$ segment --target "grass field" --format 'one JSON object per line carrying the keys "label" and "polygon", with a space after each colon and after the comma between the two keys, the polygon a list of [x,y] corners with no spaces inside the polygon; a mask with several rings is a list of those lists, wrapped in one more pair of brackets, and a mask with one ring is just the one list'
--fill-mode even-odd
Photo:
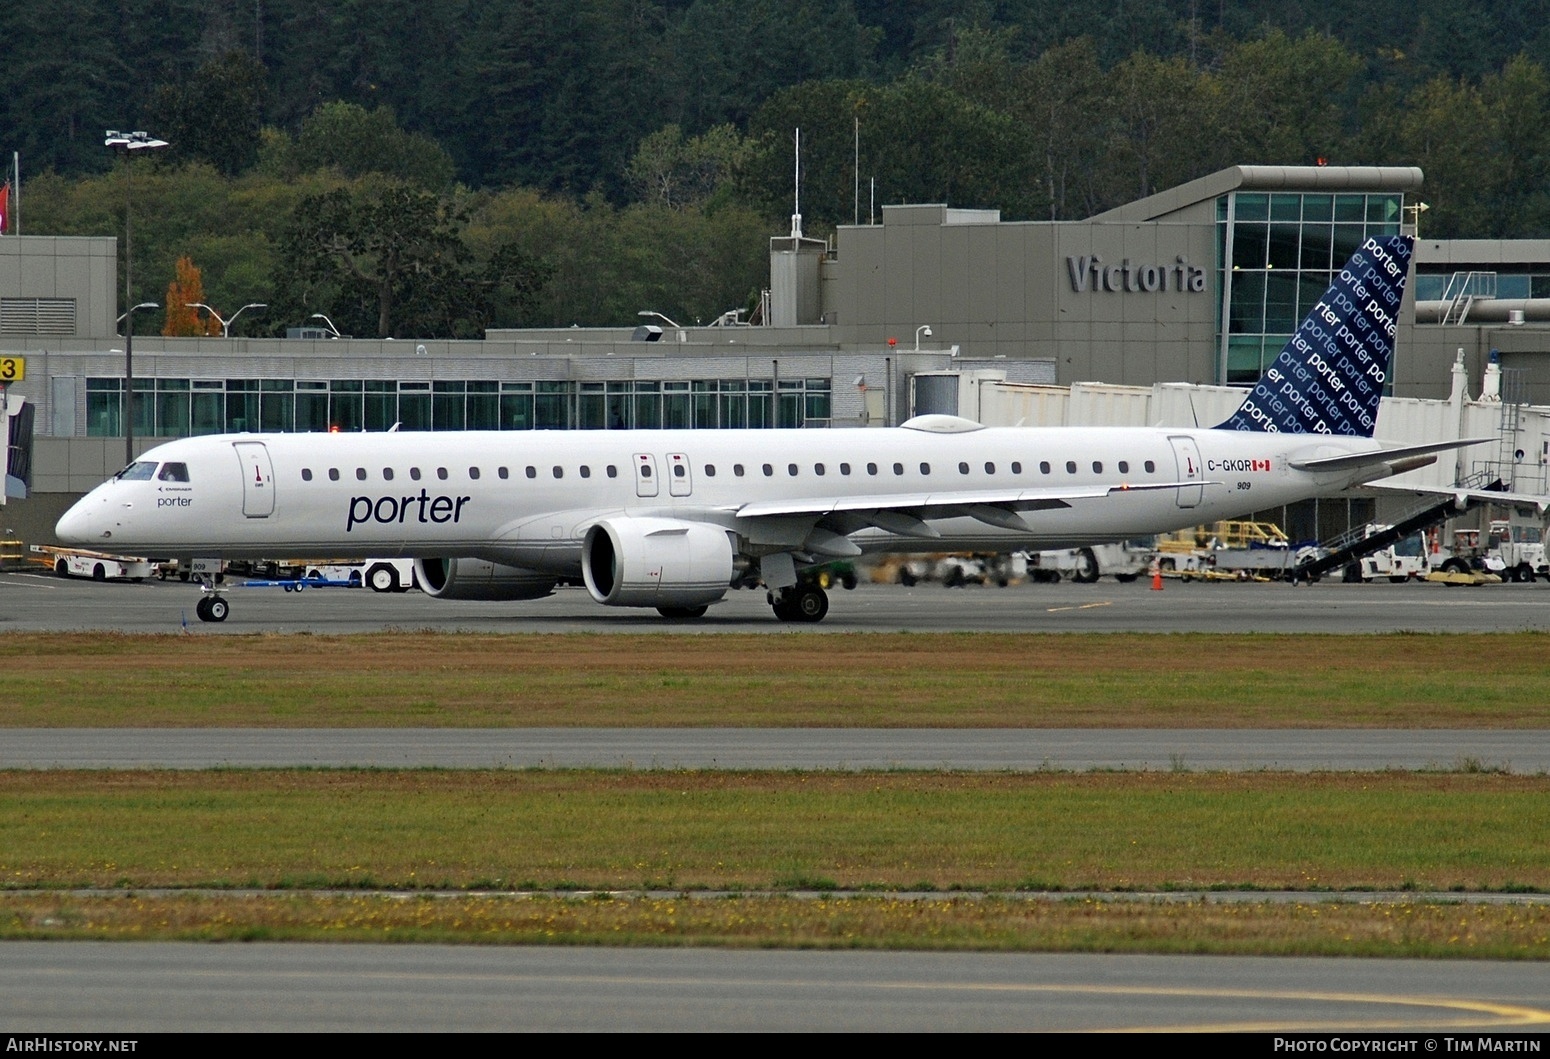
{"label": "grass field", "polygon": [[0,939],[388,942],[914,949],[976,951],[1045,951],[1543,959],[1550,940],[1550,907],[1385,901],[1369,903],[1251,902],[999,898],[795,897],[650,897],[385,894],[255,894],[225,895],[127,892],[119,895],[0,894]]}
{"label": "grass field", "polygon": [[1544,694],[1550,639],[1546,634],[1321,636],[874,634],[783,636],[480,635],[448,633],[388,633],[347,636],[267,635],[209,637],[11,633],[0,639],[0,727],[134,726],[377,727],[637,726],[998,727],[1371,727],[1550,728],[1550,697]]}
{"label": "grass field", "polygon": [[0,879],[6,889],[46,887],[147,887],[531,889],[1163,890],[1174,889],[1550,891],[1550,778],[1471,773],[1299,774],[828,773],[491,770],[241,770],[206,772],[0,772]]}
{"label": "grass field", "polygon": [[[1425,902],[1160,902],[1017,896],[1037,892],[1195,890],[1550,892],[1550,779],[1474,772],[1362,774],[1063,774],[237,770],[213,772],[0,772],[0,937],[365,940],[1478,956],[1550,959],[1550,912],[1545,905],[1505,906]],[[1204,636],[1112,635],[515,636],[397,632],[355,636],[120,636],[17,633],[0,638],[0,726],[448,727],[521,726],[1366,727],[1550,729],[1545,635]],[[676,893],[611,900],[559,896],[593,889]],[[800,899],[779,894],[841,888],[864,896]],[[906,889],[938,895],[902,901]]]}

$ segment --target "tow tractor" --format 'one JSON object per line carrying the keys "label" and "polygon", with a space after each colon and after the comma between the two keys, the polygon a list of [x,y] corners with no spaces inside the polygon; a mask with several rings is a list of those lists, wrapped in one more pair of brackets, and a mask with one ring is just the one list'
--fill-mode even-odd
{"label": "tow tractor", "polygon": [[90,578],[99,581],[112,579],[139,582],[154,574],[155,568],[152,562],[144,558],[130,557],[79,549],[70,549],[41,545],[31,545],[31,551],[34,555],[34,561],[47,566],[59,577]]}

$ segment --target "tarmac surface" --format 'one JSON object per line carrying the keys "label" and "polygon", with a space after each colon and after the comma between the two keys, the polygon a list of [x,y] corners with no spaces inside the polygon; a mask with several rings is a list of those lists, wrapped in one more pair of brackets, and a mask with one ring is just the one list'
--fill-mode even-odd
{"label": "tarmac surface", "polygon": [[[1409,1035],[1418,1050],[1448,1050],[1450,1036],[1539,1034],[1550,1024],[1550,963],[1101,955],[881,953],[406,946],[104,944],[0,943],[0,1020],[34,1033],[274,1030],[1204,1030],[1347,1034],[1362,1039]],[[1550,629],[1550,585],[1313,584],[1167,583],[1160,593],[1143,582],[947,588],[863,585],[853,592],[832,591],[830,618],[815,627],[778,622],[758,592],[736,591],[698,621],[666,621],[653,612],[602,608],[576,588],[533,603],[467,603],[349,589],[229,589],[232,617],[220,625],[196,620],[197,590],[181,583],[96,583],[14,572],[0,575],[0,630],[81,630],[225,635],[301,631],[319,634],[397,630],[702,634],[889,631],[1104,632],[1482,632]],[[1257,769],[1501,768],[1521,772],[1550,772],[1550,738],[1543,732],[1129,730],[1125,731],[751,730],[0,730],[0,768],[103,768],[309,765],[700,768]]]}
{"label": "tarmac surface", "polygon": [[0,768],[169,769],[320,767],[341,768],[541,768],[806,770],[1185,771],[1441,771],[1466,769],[1550,774],[1550,739],[1544,732],[1515,730],[1055,729],[621,728],[401,729],[0,729]]}
{"label": "tarmac surface", "polygon": [[104,1032],[123,1038],[150,1032],[627,1031],[1178,1031],[1344,1033],[1343,1051],[1364,1050],[1359,1041],[1408,1037],[1414,1052],[1448,1050],[1448,1041],[1493,1036],[1541,1035],[1550,1024],[1550,965],[1541,963],[1053,954],[975,954],[405,945],[230,945],[18,942],[0,944],[0,1020],[31,1033]]}
{"label": "tarmac surface", "polygon": [[1457,587],[1429,583],[1313,584],[1166,581],[1163,591],[1152,591],[1145,579],[1125,585],[1106,578],[1090,586],[1071,583],[957,587],[862,584],[855,590],[831,589],[829,617],[813,625],[777,621],[760,590],[735,590],[699,620],[667,620],[650,609],[601,607],[580,588],[563,588],[548,599],[516,602],[444,601],[417,592],[381,594],[358,588],[313,588],[300,592],[232,585],[225,592],[232,613],[225,623],[202,623],[195,614],[199,588],[179,582],[95,582],[26,572],[0,574],[0,629],[97,630],[215,634],[306,631],[319,634],[415,629],[515,632],[827,633],[873,631],[1358,633],[1363,632],[1474,632],[1550,630],[1550,582]]}

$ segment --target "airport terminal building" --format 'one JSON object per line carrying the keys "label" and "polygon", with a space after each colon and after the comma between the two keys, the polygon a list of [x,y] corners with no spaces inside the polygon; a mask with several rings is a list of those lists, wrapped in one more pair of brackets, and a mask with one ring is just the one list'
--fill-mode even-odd
{"label": "airport terminal building", "polygon": [[481,341],[335,339],[312,321],[296,321],[288,339],[134,337],[134,402],[127,402],[116,238],[0,237],[0,357],[24,358],[26,377],[8,388],[26,410],[12,417],[8,525],[33,508],[40,523],[124,463],[126,416],[132,413],[136,452],[162,438],[233,431],[846,427],[893,425],[920,411],[953,412],[989,421],[1004,403],[985,399],[993,389],[1097,382],[1138,388],[1170,383],[1242,387],[1258,378],[1351,252],[1370,236],[1421,232],[1401,316],[1390,388],[1394,397],[1446,400],[1460,350],[1469,376],[1478,380],[1496,350],[1508,402],[1550,405],[1550,240],[1426,240],[1422,172],[1414,168],[1239,166],[1078,222],[1004,222],[996,211],[925,205],[883,206],[880,224],[841,226],[829,241],[792,234],[770,239],[770,285],[761,323],[682,328],[659,316],[643,327],[492,331]]}

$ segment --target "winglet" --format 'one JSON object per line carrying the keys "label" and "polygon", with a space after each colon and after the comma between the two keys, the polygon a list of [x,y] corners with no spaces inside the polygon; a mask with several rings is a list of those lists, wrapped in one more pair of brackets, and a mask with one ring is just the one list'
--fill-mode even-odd
{"label": "winglet", "polygon": [[1408,276],[1413,241],[1404,235],[1369,239],[1350,260],[1235,413],[1216,429],[1373,437],[1383,387],[1390,369],[1397,317]]}

